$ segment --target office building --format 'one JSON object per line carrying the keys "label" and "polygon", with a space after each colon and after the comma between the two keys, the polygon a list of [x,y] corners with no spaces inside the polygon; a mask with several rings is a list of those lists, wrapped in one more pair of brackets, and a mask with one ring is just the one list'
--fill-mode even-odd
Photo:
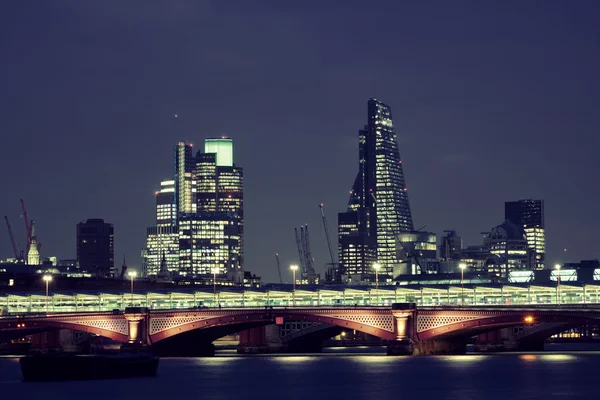
{"label": "office building", "polygon": [[504,223],[493,228],[485,242],[489,247],[489,257],[486,263],[486,268],[488,272],[500,278],[507,278],[510,271],[525,270],[529,269],[529,251],[525,233],[522,227],[515,224],[510,221],[505,221]]}
{"label": "office building", "polygon": [[161,182],[160,186],[160,190],[155,193],[156,197],[156,225],[160,227],[169,226],[173,226],[176,224],[177,216],[177,210],[175,196],[175,180],[166,180]]}
{"label": "office building", "polygon": [[439,257],[441,261],[447,261],[458,260],[461,258],[462,244],[462,239],[455,230],[449,230],[445,231],[445,235],[441,238],[440,251]]}
{"label": "office building", "polygon": [[[372,273],[371,254],[376,254],[375,259],[382,267],[382,273],[391,274],[397,261],[397,234],[413,231],[413,223],[399,150],[390,107],[374,99],[370,99],[368,103],[367,124],[359,133],[359,170],[351,191],[347,212],[338,214],[338,230],[340,265],[343,272]],[[357,250],[366,254],[349,259]],[[349,221],[354,221],[352,227]]]}
{"label": "office building", "polygon": [[147,228],[147,239],[144,257],[144,275],[152,277],[157,276],[160,271],[162,261],[165,260],[167,271],[171,273],[177,273],[179,269],[179,231],[178,226],[152,226]]}
{"label": "office building", "polygon": [[543,269],[545,262],[545,236],[544,213],[544,204],[543,200],[524,199],[526,200],[513,201],[505,203],[505,219],[524,229],[528,247],[531,251],[530,269]]}
{"label": "office building", "polygon": [[77,269],[97,277],[107,278],[111,278],[115,276],[114,258],[114,232],[113,225],[109,223],[105,223],[103,219],[88,219],[87,221],[77,224]]}
{"label": "office building", "polygon": [[177,273],[179,262],[179,237],[177,225],[177,217],[178,219],[176,192],[176,180],[165,180],[160,183],[160,189],[155,192],[156,210],[156,224],[147,228],[146,245],[143,256],[143,271],[141,271],[143,276],[157,276],[160,270],[162,260],[165,259],[166,265],[169,272]]}
{"label": "office building", "polygon": [[414,275],[418,274],[437,273],[436,264],[434,264],[437,260],[437,234],[423,231],[405,231],[397,234],[397,253],[396,258],[399,262],[394,265],[401,265],[400,269],[397,268],[393,271],[395,276],[399,273],[403,275],[408,274]]}
{"label": "office building", "polygon": [[[180,230],[180,268],[183,274],[211,274],[214,267],[222,274],[226,274],[225,279],[242,283],[243,277],[243,169],[234,164],[233,139],[223,137],[205,139],[204,153],[198,152],[195,158],[194,178],[196,183],[197,213],[186,215],[185,229]],[[210,258],[199,264],[195,260],[194,253]],[[216,237],[225,237],[225,245],[216,246],[217,241]],[[187,245],[191,239],[191,248]]]}
{"label": "office building", "polygon": [[240,252],[240,245],[239,218],[234,213],[214,212],[202,212],[191,215],[181,215],[179,223],[179,275],[186,276],[219,275],[225,275],[227,280],[241,283],[244,279],[240,264],[241,259]]}
{"label": "office building", "polygon": [[196,191],[194,175],[195,160],[193,159],[192,145],[184,142],[180,142],[175,145],[174,191],[176,204],[178,213],[183,213],[187,214],[196,212]]}
{"label": "office building", "polygon": [[223,280],[233,279],[242,283],[243,275],[243,170],[234,164],[233,151],[233,141],[228,138],[212,138],[205,141],[204,152],[198,151],[196,155],[192,156],[192,145],[180,141],[175,147],[175,165],[174,180],[162,181],[160,190],[156,192],[156,225],[147,229],[147,245],[143,252],[144,268],[149,276],[158,276],[162,268],[167,270],[170,276],[180,276],[206,278],[216,269]]}

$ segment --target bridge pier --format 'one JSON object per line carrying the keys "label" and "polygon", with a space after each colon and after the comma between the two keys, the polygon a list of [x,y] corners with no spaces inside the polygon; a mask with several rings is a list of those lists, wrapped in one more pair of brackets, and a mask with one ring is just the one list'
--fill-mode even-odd
{"label": "bridge pier", "polygon": [[284,352],[287,350],[287,346],[281,343],[279,336],[279,327],[276,325],[266,325],[245,330],[240,333],[240,342],[237,348],[237,353],[242,354],[260,354]]}
{"label": "bridge pier", "polygon": [[410,355],[414,354],[414,329],[416,310],[416,304],[412,303],[403,304],[397,303],[392,305],[393,325],[396,340],[389,343],[387,347],[387,355]]}
{"label": "bridge pier", "polygon": [[148,326],[149,320],[148,315],[149,311],[147,308],[137,307],[125,308],[124,316],[128,323],[128,342],[123,344],[120,348],[121,352],[133,352],[148,351],[149,348],[148,343]]}

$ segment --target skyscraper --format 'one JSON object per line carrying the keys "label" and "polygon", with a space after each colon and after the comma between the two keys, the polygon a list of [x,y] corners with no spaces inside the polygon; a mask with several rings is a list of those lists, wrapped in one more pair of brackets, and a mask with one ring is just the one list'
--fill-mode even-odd
{"label": "skyscraper", "polygon": [[233,141],[228,138],[212,138],[205,141],[204,152],[199,151],[193,157],[191,145],[184,142],[177,143],[175,147],[175,165],[174,180],[161,182],[161,190],[156,193],[157,209],[156,225],[147,229],[147,246],[144,252],[144,262],[148,275],[155,276],[160,272],[161,262],[172,273],[192,277],[211,275],[215,269],[221,274],[226,274],[228,280],[243,280],[243,170],[234,164],[233,151]]}
{"label": "skyscraper", "polygon": [[177,272],[179,264],[179,237],[177,223],[177,209],[175,197],[175,180],[166,180],[160,183],[160,190],[155,193],[156,197],[156,225],[147,228],[147,237],[146,250],[144,262],[146,275],[154,276],[158,274],[160,270],[161,264],[164,258],[168,272]]}
{"label": "skyscraper", "polygon": [[194,171],[195,164],[192,152],[192,145],[184,142],[180,142],[175,145],[175,167],[174,172],[175,192],[175,203],[177,206],[177,210],[179,214],[188,213],[192,213],[196,212],[196,189],[193,171]]}
{"label": "skyscraper", "polygon": [[103,219],[89,219],[85,222],[81,222],[77,224],[77,268],[82,271],[90,273],[98,277],[107,278],[111,278],[115,276],[114,258],[114,230],[113,225],[109,223],[105,223]]}
{"label": "skyscraper", "polygon": [[[233,141],[229,138],[210,138],[205,140],[204,153],[198,152],[196,156],[196,166],[194,172],[194,178],[196,182],[197,216],[193,218],[201,223],[193,225],[189,218],[186,222],[186,231],[181,231],[181,235],[188,235],[188,229],[192,247],[191,256],[195,250],[206,258],[199,268],[191,267],[195,274],[210,274],[213,268],[227,274],[229,280],[238,280],[243,278],[243,170],[234,164],[233,149]],[[181,241],[182,251],[186,251],[187,237]],[[183,253],[180,258],[180,263],[188,258]],[[217,251],[215,246],[218,241],[221,245]],[[199,239],[194,241],[194,234]],[[213,230],[209,234],[207,229]],[[185,268],[184,264],[180,267]]]}
{"label": "skyscraper", "polygon": [[531,268],[538,269],[543,269],[545,260],[545,237],[544,214],[544,204],[543,200],[526,199],[517,201],[505,202],[505,219],[524,229],[528,247],[532,255],[529,263]]}
{"label": "skyscraper", "polygon": [[347,211],[338,215],[338,225],[340,261],[342,270],[346,273],[372,273],[372,263],[376,261],[381,265],[383,273],[391,273],[394,265],[398,262],[397,251],[397,233],[413,231],[413,224],[401,160],[390,107],[374,99],[370,99],[368,103],[367,124],[359,133],[359,170],[351,191]]}

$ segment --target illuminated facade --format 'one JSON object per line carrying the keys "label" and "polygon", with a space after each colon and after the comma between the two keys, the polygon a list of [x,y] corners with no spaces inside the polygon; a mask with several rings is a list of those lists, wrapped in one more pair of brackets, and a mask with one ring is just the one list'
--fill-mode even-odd
{"label": "illuminated facade", "polygon": [[[368,123],[359,133],[359,171],[351,191],[347,211],[338,215],[338,237],[341,269],[345,273],[352,271],[359,273],[372,273],[372,264],[369,256],[356,257],[356,260],[365,260],[366,264],[354,265],[352,260],[346,258],[352,253],[351,246],[355,249],[358,242],[362,251],[371,254],[375,251],[377,261],[382,267],[381,273],[392,274],[394,265],[398,263],[397,252],[397,235],[401,232],[413,232],[413,224],[401,160],[390,107],[374,99],[369,99],[368,104]],[[357,239],[352,236],[371,237],[376,239]],[[351,220],[355,220],[355,226],[350,226]]]}
{"label": "illuminated facade", "polygon": [[486,262],[487,272],[491,273],[498,277],[504,278],[508,277],[509,272],[517,270],[524,270],[528,269],[529,263],[529,255],[530,253],[524,231],[521,227],[507,220],[506,222],[492,229],[487,240],[489,245],[489,252],[490,256]]}
{"label": "illuminated facade", "polygon": [[27,261],[28,265],[40,265],[40,256],[38,246],[37,237],[35,231],[35,224],[32,220],[31,227],[31,235],[29,239],[29,247],[27,257]]}
{"label": "illuminated facade", "polygon": [[158,276],[161,269],[161,262],[172,276],[180,275],[194,277],[212,274],[213,269],[217,268],[223,280],[243,281],[243,171],[233,163],[233,141],[227,138],[206,139],[203,153],[199,151],[196,155],[192,157],[192,146],[184,142],[180,142],[175,145],[175,164],[174,179],[161,182],[161,188],[156,193],[156,225],[147,229],[147,246],[143,253],[145,270],[149,276]]}
{"label": "illuminated facade", "polygon": [[209,154],[216,154],[216,165],[220,167],[231,167],[234,165],[233,148],[233,143],[232,139],[223,137],[221,138],[209,138],[205,140],[204,153]]}
{"label": "illuminated facade", "polygon": [[505,219],[523,228],[525,232],[528,247],[531,251],[530,267],[534,269],[544,269],[545,259],[545,239],[544,216],[544,204],[543,200],[526,199],[517,201],[505,202]]}
{"label": "illuminated facade", "polygon": [[156,192],[156,225],[159,227],[166,227],[175,225],[177,218],[177,209],[175,201],[175,181],[171,180],[161,182],[160,190]]}
{"label": "illuminated facade", "polygon": [[152,226],[147,229],[147,236],[145,260],[144,259],[146,274],[149,276],[156,276],[160,273],[161,262],[164,255],[167,270],[172,273],[177,273],[179,269],[179,238],[178,227],[174,226]]}
{"label": "illuminated facade", "polygon": [[203,212],[191,215],[181,215],[179,226],[179,274],[186,276],[212,275],[216,269],[218,275],[226,274],[228,279],[239,280],[243,278],[240,262],[241,257],[239,252],[241,236],[239,230],[239,219],[234,213],[212,212]]}
{"label": "illuminated facade", "polygon": [[175,202],[178,213],[192,213],[196,212],[196,185],[193,171],[195,166],[192,150],[192,145],[184,142],[180,142],[175,145],[175,167],[174,172],[175,192]]}
{"label": "illuminated facade", "polygon": [[406,273],[411,274],[437,273],[437,270],[432,270],[429,265],[437,260],[437,237],[435,233],[420,231],[415,231],[411,232],[402,232],[397,235],[397,259],[409,265]]}
{"label": "illuminated facade", "polygon": [[234,165],[233,152],[233,141],[228,138],[210,138],[205,140],[205,153],[197,152],[195,172],[197,207],[198,215],[207,215],[211,212],[220,213],[215,215],[227,216],[225,222],[231,222],[231,217],[236,219],[235,225],[239,239],[231,249],[232,258],[236,260],[237,268],[243,269],[243,223],[244,219],[243,204],[243,169]]}
{"label": "illuminated facade", "polygon": [[114,264],[114,230],[113,225],[109,223],[105,223],[103,219],[88,219],[88,221],[77,223],[77,269],[83,272],[86,272],[98,277],[107,278],[115,277],[116,272]]}
{"label": "illuminated facade", "polygon": [[178,217],[176,195],[176,180],[166,180],[161,182],[159,191],[155,192],[156,208],[156,225],[147,228],[146,245],[143,258],[143,269],[146,276],[154,277],[159,274],[162,260],[164,256],[168,272],[177,272],[179,268],[179,238],[177,225],[176,225]]}

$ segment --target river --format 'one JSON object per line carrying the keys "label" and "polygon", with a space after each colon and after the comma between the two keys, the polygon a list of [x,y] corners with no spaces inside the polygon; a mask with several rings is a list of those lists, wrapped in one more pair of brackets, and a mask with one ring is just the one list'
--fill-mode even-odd
{"label": "river", "polygon": [[226,352],[208,358],[161,358],[157,377],[120,380],[40,383],[22,383],[17,358],[0,358],[0,391],[2,399],[83,400],[105,400],[122,399],[133,400],[230,399],[327,400],[342,399],[413,399],[418,400],[441,399],[487,400],[544,399],[594,399],[600,370],[600,352],[553,351],[536,353],[411,357],[389,357],[374,349],[357,349],[352,353],[344,353],[334,349],[322,354],[304,355],[250,356],[242,357]]}

